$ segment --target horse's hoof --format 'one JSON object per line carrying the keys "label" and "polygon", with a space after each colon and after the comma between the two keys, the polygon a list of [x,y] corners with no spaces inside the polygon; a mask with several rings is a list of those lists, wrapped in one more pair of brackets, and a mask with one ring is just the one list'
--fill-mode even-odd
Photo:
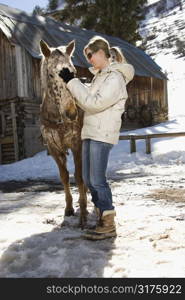
{"label": "horse's hoof", "polygon": [[78,226],[79,227],[83,230],[85,227],[87,223],[87,219],[86,216],[84,217],[80,217],[79,223]]}
{"label": "horse's hoof", "polygon": [[71,210],[65,210],[65,216],[74,216],[74,209],[69,209]]}

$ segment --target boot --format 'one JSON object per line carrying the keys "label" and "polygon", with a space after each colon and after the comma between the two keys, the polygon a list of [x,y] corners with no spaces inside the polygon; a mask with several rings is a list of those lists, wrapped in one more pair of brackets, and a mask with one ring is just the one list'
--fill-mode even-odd
{"label": "boot", "polygon": [[101,221],[99,225],[97,226],[96,226],[95,230],[87,231],[87,233],[83,236],[87,239],[94,240],[100,240],[108,238],[115,237],[116,235],[116,229],[115,225],[114,218],[116,214],[114,210],[107,210],[103,212],[103,213],[100,220]]}
{"label": "boot", "polygon": [[96,224],[92,226],[89,227],[87,231],[87,232],[91,232],[95,230],[97,226],[100,226],[101,224],[101,218],[100,209],[98,207],[94,206],[95,212],[96,212],[96,216],[97,220],[96,218]]}

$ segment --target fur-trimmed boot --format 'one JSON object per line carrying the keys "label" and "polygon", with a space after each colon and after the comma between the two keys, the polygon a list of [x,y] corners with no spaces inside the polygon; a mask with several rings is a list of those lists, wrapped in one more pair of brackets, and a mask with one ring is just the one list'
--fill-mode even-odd
{"label": "fur-trimmed boot", "polygon": [[97,227],[93,230],[88,230],[84,236],[84,238],[92,240],[100,240],[109,238],[114,237],[116,237],[116,228],[114,220],[114,218],[116,214],[114,210],[108,210],[104,211],[102,215],[101,214],[100,222]]}
{"label": "fur-trimmed boot", "polygon": [[92,226],[89,227],[87,231],[87,232],[91,232],[95,230],[97,226],[100,226],[101,224],[101,216],[100,209],[98,207],[94,206],[94,208],[96,215],[96,224]]}

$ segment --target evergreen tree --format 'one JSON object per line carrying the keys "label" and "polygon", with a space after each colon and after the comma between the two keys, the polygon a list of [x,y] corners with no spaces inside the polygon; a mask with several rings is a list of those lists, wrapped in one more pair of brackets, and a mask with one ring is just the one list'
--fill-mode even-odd
{"label": "evergreen tree", "polygon": [[57,9],[59,2],[58,4],[58,0],[49,0],[48,6],[47,10],[48,8],[48,11],[51,11]]}
{"label": "evergreen tree", "polygon": [[143,19],[143,15],[142,15],[144,4],[147,3],[147,0],[66,0],[64,9],[59,13],[57,15],[57,19],[63,22],[68,22],[73,25],[80,25],[80,27],[93,30],[110,35],[119,37],[133,44],[141,38],[138,31],[139,21]]}
{"label": "evergreen tree", "polygon": [[43,15],[47,12],[49,12],[57,9],[58,5],[60,4],[60,0],[48,0],[48,3],[47,8],[43,8],[38,5],[35,6],[32,13],[34,15]]}
{"label": "evergreen tree", "polygon": [[37,5],[36,5],[33,10],[32,14],[35,15],[44,15],[45,11],[45,9]]}

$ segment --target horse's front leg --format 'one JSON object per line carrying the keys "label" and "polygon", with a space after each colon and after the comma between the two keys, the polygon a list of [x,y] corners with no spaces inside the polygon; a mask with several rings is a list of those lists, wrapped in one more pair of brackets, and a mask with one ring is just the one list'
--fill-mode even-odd
{"label": "horse's front leg", "polygon": [[61,180],[63,184],[65,193],[66,208],[65,209],[65,216],[69,216],[74,215],[73,201],[70,189],[69,176],[69,172],[67,171],[66,162],[67,162],[65,154],[57,153],[52,153],[52,150],[49,150],[51,154],[54,158],[58,166]]}
{"label": "horse's front leg", "polygon": [[74,159],[75,169],[75,177],[76,183],[78,187],[79,193],[79,198],[80,212],[80,216],[79,225],[83,228],[87,221],[87,213],[88,215],[87,206],[87,193],[86,195],[87,190],[86,187],[83,182],[82,175],[82,161],[81,152],[81,148],[80,148],[76,150],[77,151],[72,150]]}

